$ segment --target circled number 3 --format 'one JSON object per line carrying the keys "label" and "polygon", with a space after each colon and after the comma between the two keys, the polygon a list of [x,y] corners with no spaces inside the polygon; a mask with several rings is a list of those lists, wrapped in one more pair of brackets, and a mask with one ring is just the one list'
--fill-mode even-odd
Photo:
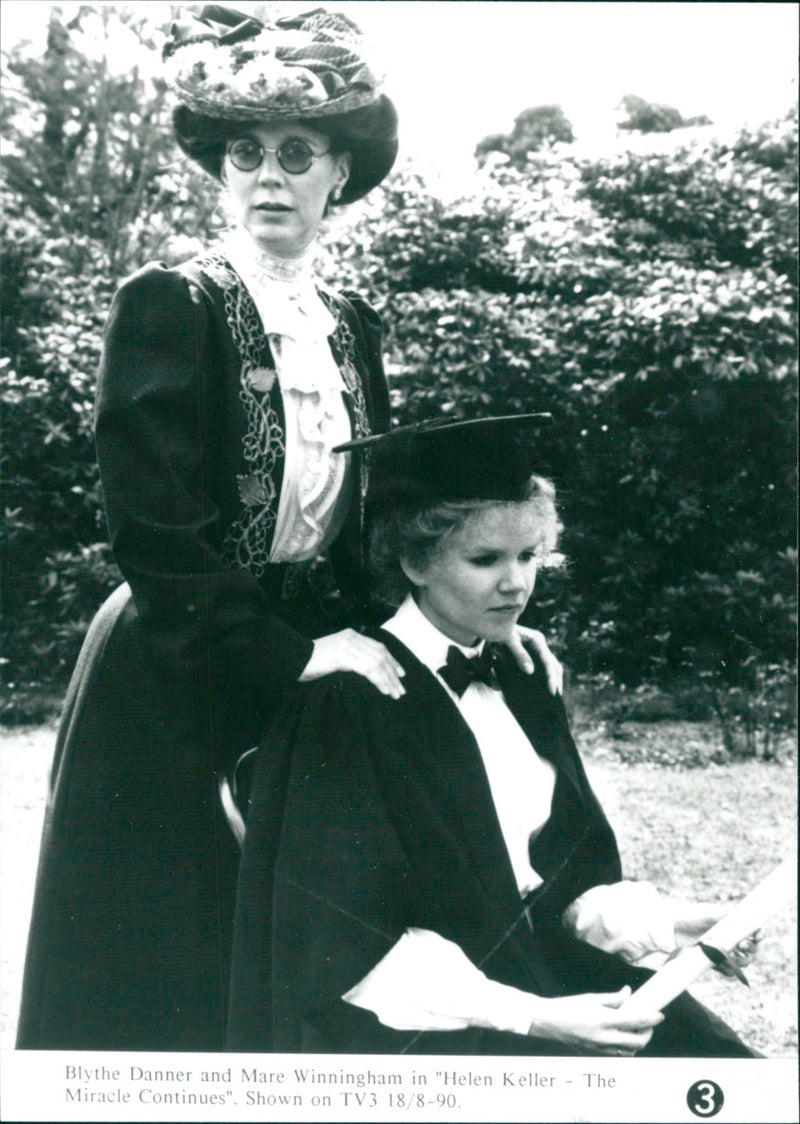
{"label": "circled number 3", "polygon": [[724,1095],[719,1085],[709,1080],[701,1080],[693,1084],[689,1089],[687,1095],[687,1104],[694,1115],[703,1118],[711,1118],[719,1112],[724,1102]]}

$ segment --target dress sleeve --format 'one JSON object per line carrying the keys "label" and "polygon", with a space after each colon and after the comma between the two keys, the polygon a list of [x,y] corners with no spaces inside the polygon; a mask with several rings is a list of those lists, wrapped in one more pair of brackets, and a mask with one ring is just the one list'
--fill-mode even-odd
{"label": "dress sleeve", "polygon": [[581,895],[567,907],[561,918],[565,930],[585,942],[608,953],[617,955],[630,964],[655,970],[663,965],[677,947],[675,932],[675,903],[662,896],[652,883],[645,881],[622,881],[611,884],[596,886]]}
{"label": "dress sleeve", "polygon": [[179,272],[151,264],[124,283],[114,300],[107,327],[96,400],[95,435],[112,551],[131,589],[155,658],[179,675],[210,674],[218,668],[242,681],[277,693],[296,680],[312,654],[313,642],[295,632],[271,610],[268,597],[251,573],[230,567],[220,554],[222,531],[219,505],[207,486],[207,465],[224,454],[214,416],[221,403],[220,349],[213,342],[209,298]]}
{"label": "dress sleeve", "polygon": [[515,987],[502,984],[489,978],[472,963],[457,944],[430,930],[409,928],[377,965],[342,997],[347,1003],[372,1011],[385,1026],[404,1031],[453,1031],[479,1027],[524,1035],[528,1032],[533,1015],[531,995]]}

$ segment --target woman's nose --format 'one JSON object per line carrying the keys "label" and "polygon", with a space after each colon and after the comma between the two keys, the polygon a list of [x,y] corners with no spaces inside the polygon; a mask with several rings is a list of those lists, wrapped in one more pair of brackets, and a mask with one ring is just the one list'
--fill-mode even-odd
{"label": "woman's nose", "polygon": [[262,157],[262,161],[258,170],[258,179],[260,183],[283,182],[284,173],[278,161],[276,152],[269,150],[265,150]]}
{"label": "woman's nose", "polygon": [[527,588],[527,576],[523,567],[517,563],[510,563],[504,570],[501,576],[500,585],[501,589],[511,591],[523,589]]}
{"label": "woman's nose", "polygon": [[509,561],[501,576],[499,587],[501,592],[514,594],[519,593],[524,594],[525,598],[529,597],[533,591],[535,584],[537,572],[537,565],[535,559]]}

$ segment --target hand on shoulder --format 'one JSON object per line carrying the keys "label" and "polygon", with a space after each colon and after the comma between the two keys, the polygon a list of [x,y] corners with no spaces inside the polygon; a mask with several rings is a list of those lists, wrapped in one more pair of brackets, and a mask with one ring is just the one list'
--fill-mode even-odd
{"label": "hand on shoulder", "polygon": [[543,634],[539,631],[518,625],[507,645],[520,669],[527,674],[537,674],[535,662],[531,655],[531,651],[538,657],[545,675],[548,690],[551,695],[561,695],[563,691],[563,668],[550,649]]}
{"label": "hand on shoulder", "polygon": [[405,674],[404,669],[381,642],[349,628],[314,640],[313,653],[299,678],[299,682],[310,682],[338,672],[354,672],[369,680],[382,694],[398,699],[406,693],[401,679]]}

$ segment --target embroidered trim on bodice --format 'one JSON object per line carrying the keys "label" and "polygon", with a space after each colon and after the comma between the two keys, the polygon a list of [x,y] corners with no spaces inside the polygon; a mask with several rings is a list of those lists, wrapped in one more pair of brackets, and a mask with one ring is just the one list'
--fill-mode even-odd
{"label": "embroidered trim on bodice", "polygon": [[[260,578],[268,565],[279,501],[275,480],[276,467],[285,454],[285,435],[279,414],[274,408],[272,394],[277,376],[259,314],[246,286],[223,254],[211,252],[198,263],[200,268],[223,292],[226,317],[234,343],[241,359],[240,396],[247,422],[242,451],[250,472],[236,475],[242,508],[240,516],[226,529],[223,542],[223,557],[231,566],[244,568]],[[335,299],[322,288],[319,293],[337,324],[330,341],[333,355],[351,399],[356,436],[369,436],[370,428],[363,386],[356,364],[356,340]],[[363,521],[367,481],[365,458],[359,458],[360,512]]]}
{"label": "embroidered trim on bodice", "polygon": [[[356,364],[356,343],[354,334],[344,318],[335,299],[324,289],[320,289],[320,295],[331,313],[336,318],[337,326],[331,340],[334,358],[341,372],[351,398],[356,432],[357,437],[369,436],[371,431],[362,381],[359,376]],[[358,457],[359,475],[360,518],[363,525],[368,479],[368,457]]]}

